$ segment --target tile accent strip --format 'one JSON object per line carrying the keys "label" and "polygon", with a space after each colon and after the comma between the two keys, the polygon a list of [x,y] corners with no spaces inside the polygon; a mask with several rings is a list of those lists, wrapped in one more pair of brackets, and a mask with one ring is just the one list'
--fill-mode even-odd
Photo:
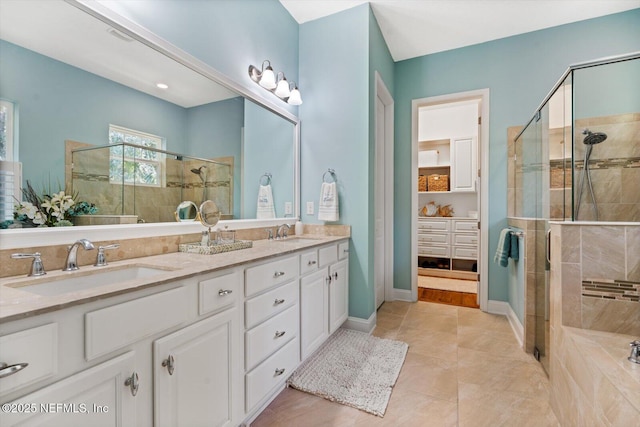
{"label": "tile accent strip", "polygon": [[635,282],[619,280],[586,280],[582,281],[582,296],[587,297],[629,301],[636,302],[640,302],[640,282]]}

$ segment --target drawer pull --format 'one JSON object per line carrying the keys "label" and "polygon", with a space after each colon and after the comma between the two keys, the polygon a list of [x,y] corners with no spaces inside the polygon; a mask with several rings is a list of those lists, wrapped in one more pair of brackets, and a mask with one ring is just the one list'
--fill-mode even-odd
{"label": "drawer pull", "polygon": [[172,355],[169,355],[168,358],[162,361],[162,366],[167,368],[169,375],[173,375],[175,367],[174,358]]}
{"label": "drawer pull", "polygon": [[230,290],[226,290],[220,289],[218,293],[219,296],[225,296],[230,294],[234,291]]}
{"label": "drawer pull", "polygon": [[285,301],[285,299],[278,299],[276,298],[274,302],[274,305],[279,305],[284,303]]}
{"label": "drawer pull", "polygon": [[338,272],[335,272],[333,276],[333,279],[336,280],[338,279]]}
{"label": "drawer pull", "polygon": [[349,249],[343,249],[343,253],[349,253]]}
{"label": "drawer pull", "polygon": [[125,386],[129,387],[131,392],[132,396],[136,396],[139,388],[139,379],[138,374],[134,371],[131,377],[127,378],[124,384]]}
{"label": "drawer pull", "polygon": [[308,264],[309,266],[317,264],[317,261],[313,260],[309,260],[311,261],[308,261]]}
{"label": "drawer pull", "polygon": [[285,369],[283,368],[281,369],[275,369],[275,376],[281,376],[283,373],[284,375]]}
{"label": "drawer pull", "polygon": [[279,338],[285,335],[286,331],[276,331],[275,334],[275,338]]}
{"label": "drawer pull", "polygon": [[277,278],[282,276],[285,275],[285,272],[280,271],[276,271],[274,274],[274,278]]}
{"label": "drawer pull", "polygon": [[7,363],[0,362],[0,378],[6,377],[14,374],[20,371],[28,366],[28,363],[20,363],[11,365],[5,364]]}

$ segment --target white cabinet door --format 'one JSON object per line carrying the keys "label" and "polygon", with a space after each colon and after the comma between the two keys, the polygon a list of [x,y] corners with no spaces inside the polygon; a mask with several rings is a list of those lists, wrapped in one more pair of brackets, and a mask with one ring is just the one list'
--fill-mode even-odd
{"label": "white cabinet door", "polygon": [[451,166],[451,191],[475,191],[475,185],[477,173],[477,151],[475,138],[465,138],[461,139],[455,139],[451,140],[451,153],[452,157]]}
{"label": "white cabinet door", "polygon": [[[46,387],[12,402],[3,404],[3,410],[0,414],[0,425],[7,427],[16,425],[41,426],[63,426],[68,427],[103,426],[107,427],[136,426],[136,399],[129,385],[125,385],[126,380],[135,373],[135,352],[129,352],[120,356]],[[150,387],[150,379],[138,378],[141,387]]]}
{"label": "white cabinet door", "polygon": [[154,426],[229,426],[238,422],[234,418],[235,405],[242,404],[233,400],[233,388],[238,387],[241,382],[241,378],[235,378],[234,360],[241,358],[241,354],[234,354],[233,341],[239,333],[235,328],[234,309],[230,309],[155,341],[153,346],[154,372]]}
{"label": "white cabinet door", "polygon": [[329,286],[329,334],[331,334],[341,326],[346,320],[348,316],[348,260],[344,260],[330,266],[329,271],[331,279]]}
{"label": "white cabinet door", "polygon": [[301,356],[303,360],[315,351],[329,336],[328,328],[329,322],[329,297],[327,269],[326,268],[309,275],[301,279],[300,300],[300,309],[301,321],[300,325],[301,343]]}

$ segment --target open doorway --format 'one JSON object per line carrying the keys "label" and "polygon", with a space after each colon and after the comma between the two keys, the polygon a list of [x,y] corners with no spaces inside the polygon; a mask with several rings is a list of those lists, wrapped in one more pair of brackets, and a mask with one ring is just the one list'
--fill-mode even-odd
{"label": "open doorway", "polygon": [[488,162],[488,122],[489,90],[475,91],[413,100],[413,190],[412,205],[412,293],[415,299],[486,309],[488,296],[487,287],[487,238],[486,227],[482,228],[483,218],[487,217],[486,173]]}

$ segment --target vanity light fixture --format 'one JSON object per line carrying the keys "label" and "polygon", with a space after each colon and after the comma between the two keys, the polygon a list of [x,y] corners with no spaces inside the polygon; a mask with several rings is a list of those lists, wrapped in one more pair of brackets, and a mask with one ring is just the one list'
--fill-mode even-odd
{"label": "vanity light fixture", "polygon": [[264,60],[260,70],[256,67],[252,65],[249,66],[249,75],[252,80],[264,88],[270,91],[284,101],[292,105],[298,105],[302,104],[302,101],[300,93],[296,83],[287,81],[287,80],[283,72],[274,73],[269,60]]}

